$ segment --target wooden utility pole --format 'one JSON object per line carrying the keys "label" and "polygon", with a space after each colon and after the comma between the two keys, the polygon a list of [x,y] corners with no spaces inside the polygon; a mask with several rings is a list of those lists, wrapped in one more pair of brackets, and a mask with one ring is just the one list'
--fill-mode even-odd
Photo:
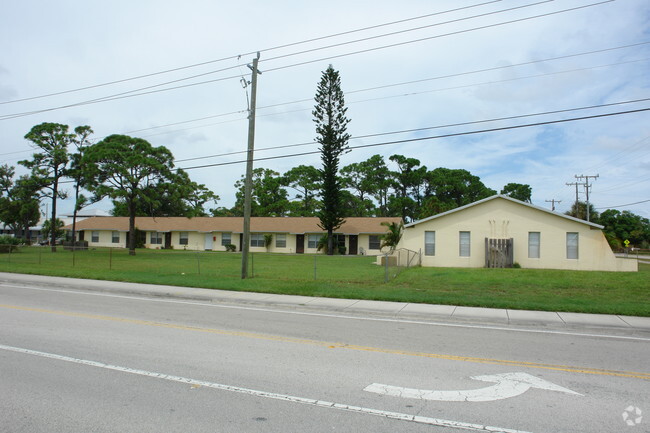
{"label": "wooden utility pole", "polygon": [[552,199],[550,200],[545,200],[545,202],[549,202],[552,203],[552,211],[555,211],[555,204],[557,203],[561,203],[561,200]]}
{"label": "wooden utility pole", "polygon": [[583,185],[585,186],[586,200],[586,219],[589,223],[590,219],[589,198],[589,189],[591,186],[589,183],[589,178],[593,178],[595,181],[599,176],[599,174],[594,175],[596,176],[590,175],[579,175],[581,176],[575,175],[576,180],[577,179],[585,179],[585,181]]}
{"label": "wooden utility pole", "polygon": [[262,73],[258,71],[258,62],[261,54],[258,51],[257,56],[253,61],[253,64],[247,66],[252,70],[251,87],[251,99],[249,113],[248,146],[245,183],[244,212],[244,218],[242,254],[242,261],[241,278],[245,280],[248,276],[248,259],[250,243],[250,229],[251,207],[252,181],[254,150],[255,119],[256,99],[257,75]]}

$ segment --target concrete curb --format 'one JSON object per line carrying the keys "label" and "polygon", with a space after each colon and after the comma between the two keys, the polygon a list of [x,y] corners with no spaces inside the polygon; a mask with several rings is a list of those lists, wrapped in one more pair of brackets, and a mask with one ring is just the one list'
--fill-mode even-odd
{"label": "concrete curb", "polygon": [[47,287],[53,284],[66,289],[152,297],[227,304],[242,304],[306,310],[335,312],[341,314],[370,314],[398,319],[411,320],[476,322],[506,325],[534,325],[560,327],[587,328],[592,327],[650,331],[650,317],[625,316],[559,312],[515,310],[428,304],[297,296],[183,287],[68,278],[20,274],[0,273],[0,284]]}

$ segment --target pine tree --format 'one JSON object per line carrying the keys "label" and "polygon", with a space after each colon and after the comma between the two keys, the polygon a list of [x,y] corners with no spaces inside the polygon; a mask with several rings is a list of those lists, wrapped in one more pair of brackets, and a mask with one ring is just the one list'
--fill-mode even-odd
{"label": "pine tree", "polygon": [[322,75],[315,98],[316,104],[313,113],[317,135],[316,141],[320,144],[321,158],[323,165],[320,171],[322,182],[321,191],[322,205],[318,215],[320,219],[320,227],[327,232],[328,243],[327,250],[329,255],[333,255],[333,232],[341,226],[345,221],[343,217],[344,213],[341,207],[341,196],[342,186],[338,176],[339,160],[340,156],[349,150],[347,143],[350,136],[346,131],[349,120],[346,116],[347,109],[344,103],[344,97],[341,87],[339,73],[330,65]]}

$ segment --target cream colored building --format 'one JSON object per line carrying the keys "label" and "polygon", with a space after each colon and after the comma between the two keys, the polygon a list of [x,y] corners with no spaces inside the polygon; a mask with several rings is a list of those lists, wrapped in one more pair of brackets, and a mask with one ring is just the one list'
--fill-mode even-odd
{"label": "cream colored building", "polygon": [[[136,227],[141,233],[146,248],[154,248],[223,251],[227,250],[226,245],[234,245],[235,251],[240,251],[243,237],[243,217],[197,217],[193,218],[175,217],[136,217]],[[318,225],[320,219],[313,217],[252,217],[251,222],[251,252],[295,253],[317,253],[317,245],[324,232]],[[345,247],[345,253],[351,255],[378,255],[382,235],[387,231],[382,222],[400,222],[401,218],[388,217],[384,218],[346,218],[345,222],[335,233],[338,246]],[[77,223],[78,239],[88,241],[90,247],[126,247],[129,227],[128,217],[103,217],[86,219]],[[266,245],[265,235],[272,235],[271,245]]]}
{"label": "cream colored building", "polygon": [[577,270],[638,271],[638,265],[636,260],[615,257],[602,231],[602,226],[564,215],[501,195],[496,195],[468,205],[405,225],[399,248],[421,252],[421,265],[429,267],[495,267],[508,266],[517,263],[524,268],[535,268]]}

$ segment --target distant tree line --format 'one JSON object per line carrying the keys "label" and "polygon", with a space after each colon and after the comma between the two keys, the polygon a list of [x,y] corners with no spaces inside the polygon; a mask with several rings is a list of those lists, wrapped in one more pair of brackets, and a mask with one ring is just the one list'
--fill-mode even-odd
{"label": "distant tree line", "polygon": [[[342,186],[341,199],[344,217],[363,216],[400,216],[407,222],[450,210],[496,194],[496,191],[485,186],[478,177],[463,169],[438,168],[429,170],[417,159],[395,154],[388,158],[395,168],[391,169],[382,155],[373,155],[365,161],[350,164],[341,168],[338,175],[339,182]],[[252,215],[257,216],[316,216],[321,206],[321,176],[318,168],[306,165],[299,165],[282,174],[267,168],[254,169],[252,203]],[[217,216],[243,216],[243,193],[244,181],[243,177],[235,183],[236,201],[232,208],[219,207],[212,212]],[[532,189],[528,185],[509,183],[499,192],[522,201],[531,202]]]}
{"label": "distant tree line", "polygon": [[[650,220],[626,210],[622,211],[615,209],[608,209],[600,213],[595,209],[592,203],[589,203],[589,221],[604,226],[604,233],[611,247],[615,250],[619,250],[625,248],[625,240],[629,241],[629,247],[634,247],[644,249],[650,249]],[[573,204],[571,208],[566,214],[583,220],[587,220],[587,203],[580,201]]]}
{"label": "distant tree line", "polygon": [[[77,212],[84,207],[105,198],[111,199],[114,207],[113,215],[130,217],[129,248],[134,255],[135,241],[135,216],[193,216],[208,215],[203,206],[219,198],[203,185],[192,181],[185,171],[174,168],[172,154],[165,146],[155,147],[145,140],[122,135],[111,135],[94,144],[88,139],[93,130],[88,126],[79,126],[70,133],[68,125],[53,123],[43,123],[33,127],[25,136],[33,145],[36,150],[31,159],[18,162],[32,172],[14,180],[15,168],[7,165],[0,166],[0,221],[24,236],[29,227],[37,224],[40,218],[39,205],[41,200],[48,199],[51,203],[51,213],[45,225],[49,234],[52,250],[56,252],[56,242],[60,225],[56,218],[58,200],[68,198],[69,193],[66,187],[70,185],[74,193],[73,240]],[[75,149],[70,151],[71,144]]]}

